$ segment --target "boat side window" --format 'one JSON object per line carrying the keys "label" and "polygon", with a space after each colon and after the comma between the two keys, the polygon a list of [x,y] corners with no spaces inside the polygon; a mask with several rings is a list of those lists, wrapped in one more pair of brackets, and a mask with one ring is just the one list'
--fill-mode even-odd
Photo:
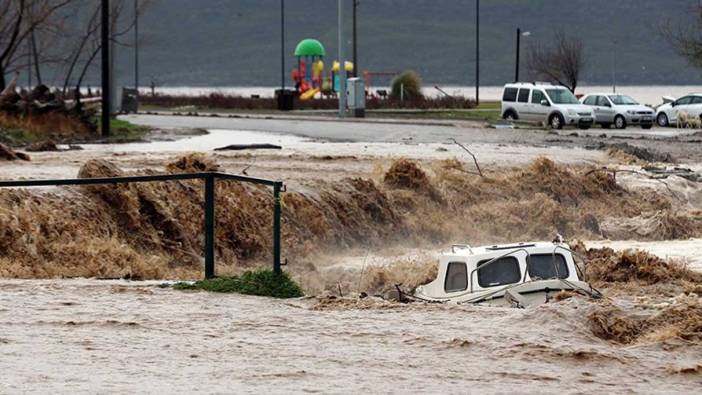
{"label": "boat side window", "polygon": [[541,104],[541,101],[546,99],[542,91],[538,90],[535,89],[534,91],[533,89],[531,103],[534,104]]}
{"label": "boat side window", "polygon": [[478,263],[477,277],[480,287],[485,288],[503,285],[516,283],[521,280],[521,273],[518,260],[514,257],[509,256],[500,258],[497,260],[484,267],[480,267],[491,261],[487,260]]}
{"label": "boat side window", "polygon": [[523,103],[528,103],[529,101],[530,89],[527,89],[523,88],[519,90],[518,101],[518,102]]}
{"label": "boat side window", "polygon": [[445,283],[445,293],[462,291],[466,290],[468,285],[467,274],[467,267],[465,262],[450,262],[448,265],[446,274]]}
{"label": "boat side window", "polygon": [[565,257],[561,254],[533,254],[529,256],[528,273],[532,280],[541,279],[556,279],[554,278],[564,279],[568,277],[569,273]]}
{"label": "boat side window", "polygon": [[518,89],[516,88],[505,88],[503,96],[503,101],[508,102],[515,102],[517,97]]}

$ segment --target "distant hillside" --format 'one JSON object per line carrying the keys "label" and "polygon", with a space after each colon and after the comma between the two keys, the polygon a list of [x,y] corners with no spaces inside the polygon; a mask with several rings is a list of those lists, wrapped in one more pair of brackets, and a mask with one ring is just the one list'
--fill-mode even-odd
{"label": "distant hillside", "polygon": [[[618,84],[702,84],[702,71],[688,67],[656,33],[657,25],[668,19],[685,21],[695,0],[483,0],[481,15],[481,82],[486,85],[499,85],[514,78],[515,28],[531,31],[531,36],[523,39],[523,54],[531,42],[547,41],[554,31],[561,30],[584,38],[589,61],[582,80],[589,84],[608,84],[612,81],[613,62],[616,62],[616,76]],[[140,21],[144,41],[141,48],[142,80],[145,85],[153,78],[163,85],[201,85],[205,86],[276,85],[280,82],[279,0],[156,0]],[[417,70],[426,82],[468,85],[474,84],[475,0],[361,0],[358,10],[360,68],[375,70],[400,70],[410,68]],[[294,46],[302,38],[317,37],[326,46],[328,59],[335,58],[337,51],[336,0],[286,0],[287,71],[292,67]],[[120,50],[119,71],[122,80],[131,81],[131,49]],[[347,31],[349,40],[346,52],[350,58],[351,0],[345,1],[349,5]]]}

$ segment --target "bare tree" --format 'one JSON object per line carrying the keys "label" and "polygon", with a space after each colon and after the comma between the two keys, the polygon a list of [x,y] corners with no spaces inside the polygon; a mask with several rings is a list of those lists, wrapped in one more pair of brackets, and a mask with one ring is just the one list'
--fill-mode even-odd
{"label": "bare tree", "polygon": [[19,64],[25,65],[24,61],[29,55],[28,46],[26,41],[31,39],[32,33],[44,26],[57,11],[71,3],[74,0],[0,0],[0,90],[5,88],[5,75],[17,69]]}
{"label": "bare tree", "polygon": [[[73,38],[66,63],[67,67],[63,83],[63,93],[65,94],[69,86],[75,87],[75,91],[79,92],[85,78],[93,65],[94,61],[102,50],[102,44],[100,38],[100,3],[95,4],[88,16],[78,28],[79,30]],[[128,47],[134,44],[123,42],[119,39],[134,28],[134,20],[119,28],[115,28],[122,17],[127,6],[126,0],[113,0],[111,4],[110,17],[111,32],[109,40],[118,45]],[[142,0],[136,13],[141,14],[149,4],[150,0]]]}
{"label": "bare tree", "polygon": [[693,7],[691,11],[695,16],[694,22],[688,23],[684,23],[668,21],[661,26],[659,30],[662,36],[670,43],[677,53],[687,59],[688,63],[695,67],[702,68],[702,3]]}
{"label": "bare tree", "polygon": [[551,82],[567,87],[571,92],[575,92],[581,73],[585,66],[583,42],[577,38],[568,36],[562,32],[557,32],[554,37],[554,41],[552,46],[547,47],[537,44],[530,47],[527,58],[527,66],[531,74],[538,79],[545,79]]}

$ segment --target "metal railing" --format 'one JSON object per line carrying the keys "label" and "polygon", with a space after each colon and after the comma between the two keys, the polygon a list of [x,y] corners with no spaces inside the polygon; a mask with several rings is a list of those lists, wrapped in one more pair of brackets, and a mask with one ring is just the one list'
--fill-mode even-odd
{"label": "metal railing", "polygon": [[204,223],[205,243],[204,249],[205,267],[205,278],[215,278],[215,199],[216,183],[217,179],[238,181],[273,187],[273,269],[275,273],[281,273],[281,209],[280,194],[286,190],[283,182],[251,177],[215,172],[201,172],[199,173],[176,174],[91,178],[5,181],[0,181],[0,188],[36,187],[47,186],[103,185],[136,183],[193,180],[204,180],[204,213],[205,219]]}

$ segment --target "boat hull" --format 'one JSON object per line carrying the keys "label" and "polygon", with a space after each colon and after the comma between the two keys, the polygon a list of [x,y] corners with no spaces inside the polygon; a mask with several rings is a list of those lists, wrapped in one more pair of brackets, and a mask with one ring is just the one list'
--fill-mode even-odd
{"label": "boat hull", "polygon": [[580,281],[566,281],[554,279],[552,280],[539,280],[526,282],[502,287],[498,289],[485,290],[477,292],[468,293],[464,293],[452,298],[436,298],[419,293],[415,295],[419,298],[432,301],[439,301],[460,304],[481,304],[511,307],[527,307],[539,305],[553,301],[557,294],[563,291],[591,295],[596,293],[588,283]]}

